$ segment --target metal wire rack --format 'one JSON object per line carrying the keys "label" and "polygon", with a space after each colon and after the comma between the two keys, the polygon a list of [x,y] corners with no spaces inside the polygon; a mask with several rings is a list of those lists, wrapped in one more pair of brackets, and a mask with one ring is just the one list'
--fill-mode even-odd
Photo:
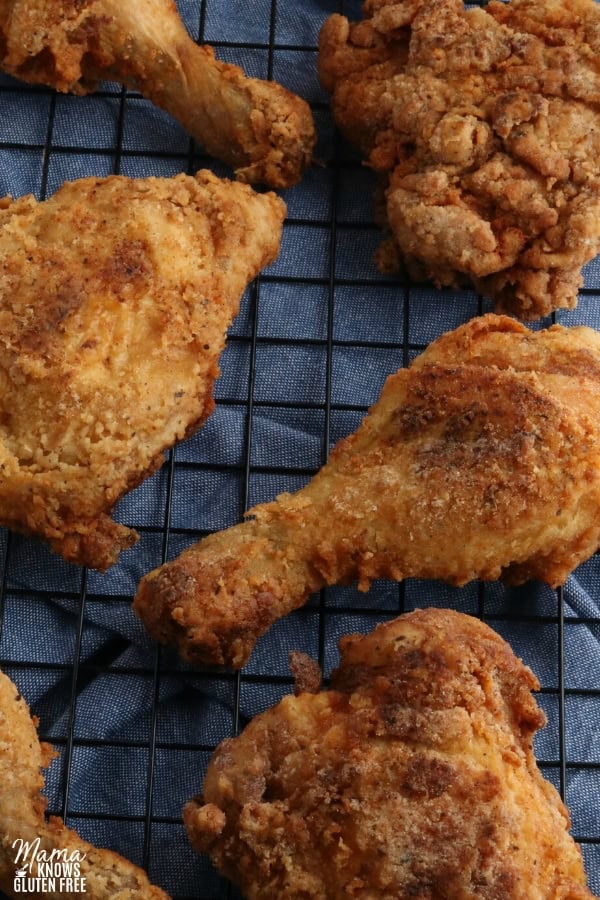
{"label": "metal wire rack", "polygon": [[[215,414],[197,436],[170,454],[163,469],[120,504],[119,516],[141,533],[140,544],[104,577],[75,568],[51,556],[42,545],[4,532],[1,537],[0,664],[18,686],[40,720],[40,734],[61,752],[48,774],[49,810],[96,844],[111,847],[148,869],[151,879],[180,900],[218,900],[238,895],[187,845],[181,821],[181,804],[199,791],[210,754],[220,740],[239,731],[248,719],[290,690],[287,651],[298,648],[317,656],[327,674],[335,664],[337,638],[346,632],[370,630],[377,622],[416,606],[445,605],[485,618],[535,670],[543,684],[540,699],[550,721],[535,747],[542,767],[572,808],[574,837],[582,844],[592,889],[600,891],[600,689],[600,561],[596,555],[558,592],[533,584],[512,592],[497,585],[471,585],[461,591],[428,582],[376,583],[367,595],[350,588],[329,589],[273,629],[241,674],[190,669],[147,641],[129,606],[140,575],[208,532],[235,523],[248,506],[304,484],[326,459],[330,446],[355,428],[388,374],[406,364],[436,336],[484,310],[482,300],[469,292],[439,292],[380,276],[371,259],[380,237],[371,212],[373,185],[361,162],[335,134],[326,97],[318,87],[315,67],[317,31],[327,15],[339,11],[358,18],[359,4],[322,0],[254,0],[178,0],[181,14],[194,37],[212,43],[218,55],[261,77],[273,77],[310,100],[320,133],[319,164],[286,197],[289,209],[280,259],[249,288],[223,357]],[[61,96],[2,77],[0,84],[0,171],[3,193],[49,195],[67,178],[115,173],[134,175],[167,174],[209,166],[221,174],[170,118],[136,95],[109,83],[87,98]],[[600,325],[600,266],[590,265],[577,311],[559,316],[560,322]]]}

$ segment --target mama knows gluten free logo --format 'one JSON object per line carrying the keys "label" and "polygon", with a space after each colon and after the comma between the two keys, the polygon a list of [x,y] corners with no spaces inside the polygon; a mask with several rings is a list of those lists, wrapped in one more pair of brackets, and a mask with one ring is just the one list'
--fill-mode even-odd
{"label": "mama knows gluten free logo", "polygon": [[46,850],[40,847],[41,841],[39,837],[30,843],[18,837],[11,846],[15,851],[14,863],[16,868],[13,884],[14,894],[31,894],[40,895],[57,892],[81,894],[86,892],[86,878],[81,876],[81,864],[87,855],[79,850],[58,849]]}

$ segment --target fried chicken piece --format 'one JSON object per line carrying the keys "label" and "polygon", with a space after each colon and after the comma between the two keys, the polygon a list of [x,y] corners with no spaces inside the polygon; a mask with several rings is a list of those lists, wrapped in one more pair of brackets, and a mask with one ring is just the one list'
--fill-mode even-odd
{"label": "fried chicken piece", "polygon": [[436,340],[411,366],[387,378],[381,396],[356,432],[338,444],[324,468],[302,489],[250,510],[248,521],[208,537],[142,579],[133,606],[155,639],[176,645],[183,657],[193,662],[237,666],[245,664],[256,641],[274,621],[303,604],[310,594],[326,586],[358,579],[360,589],[367,590],[371,579],[431,578],[462,585],[474,579],[503,579],[516,584],[536,578],[555,586],[600,546],[600,335],[590,329],[554,327],[534,334],[512,319],[490,315],[476,319]]}
{"label": "fried chicken piece", "polygon": [[56,889],[36,891],[30,895],[49,899],[91,896],[95,900],[168,900],[168,895],[150,883],[145,872],[113,851],[97,848],[81,839],[77,833],[66,827],[58,817],[45,818],[46,800],[42,795],[44,780],[41,770],[48,767],[55,754],[50,745],[39,742],[36,731],[37,719],[32,719],[27,705],[10,679],[0,671],[0,889],[10,896],[22,896],[13,887],[16,871],[27,866],[26,878],[36,878],[38,873],[37,863],[32,857],[44,853],[58,863],[65,858],[80,861],[80,877],[86,880],[83,894],[66,888],[61,890],[57,879]]}
{"label": "fried chicken piece", "polygon": [[11,75],[29,82],[46,84],[60,91],[82,94],[94,89],[98,79],[116,80],[137,91],[173,115],[207,151],[234,168],[240,180],[266,183],[274,187],[287,187],[296,183],[311,160],[315,138],[314,124],[308,104],[276,83],[246,77],[240,68],[215,60],[211,47],[195,45],[180,18],[174,0],[136,0],[130,3],[119,0],[3,0],[0,10],[0,67]]}
{"label": "fried chicken piece", "polygon": [[365,20],[353,25],[337,14],[327,19],[320,36],[319,68],[322,85],[331,92],[335,119],[342,132],[367,156],[368,164],[383,174],[386,186],[386,213],[393,240],[383,248],[379,261],[392,268],[398,255],[413,278],[430,278],[439,286],[469,283],[494,300],[497,308],[530,320],[576,304],[582,265],[592,259],[600,248],[600,6],[591,0],[511,0],[465,10],[460,0],[365,0]]}
{"label": "fried chicken piece", "polygon": [[463,614],[437,609],[412,612],[376,628],[371,634],[348,636],[340,642],[341,664],[332,677],[331,690],[287,698],[254,719],[237,738],[224,741],[215,752],[205,777],[204,794],[186,805],[183,817],[194,848],[209,853],[216,866],[241,887],[248,900],[367,898],[381,900],[467,900],[501,898],[505,900],[590,899],[579,849],[568,833],[569,815],[554,787],[543,779],[532,752],[533,735],[546,722],[530,691],[540,686],[533,674],[490,627]]}
{"label": "fried chicken piece", "polygon": [[111,520],[110,511],[118,499],[161,466],[165,450],[197,429],[214,408],[212,389],[225,336],[246,285],[277,254],[285,205],[274,194],[258,195],[249,186],[220,180],[207,171],[193,177],[181,175],[171,179],[92,178],[65,184],[51,199],[38,205],[32,197],[0,203],[0,523],[28,534],[42,536],[67,560],[105,570],[136,538],[135,532]]}

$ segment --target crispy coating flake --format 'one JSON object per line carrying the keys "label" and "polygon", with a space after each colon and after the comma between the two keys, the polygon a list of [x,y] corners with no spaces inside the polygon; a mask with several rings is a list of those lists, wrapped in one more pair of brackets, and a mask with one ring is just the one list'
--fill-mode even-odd
{"label": "crispy coating flake", "polygon": [[376,628],[371,634],[342,638],[340,663],[328,691],[287,698],[254,719],[239,737],[221,743],[209,764],[202,795],[185,806],[184,817],[189,837],[197,850],[208,852],[218,868],[240,886],[248,900],[339,900],[353,898],[385,900],[552,900],[589,898],[580,852],[568,833],[569,816],[554,787],[542,778],[532,752],[533,735],[546,721],[530,692],[539,686],[531,671],[516,658],[507,644],[486,625],[460,613],[434,609],[413,612]]}
{"label": "crispy coating flake", "polygon": [[245,523],[209,536],[142,580],[133,606],[155,638],[176,645],[184,658],[201,663],[240,666],[247,660],[256,641],[274,621],[303,604],[311,593],[325,586],[358,579],[360,589],[367,589],[371,579],[435,578],[460,586],[476,578],[520,583],[536,577],[556,587],[600,546],[600,335],[590,329],[556,327],[533,333],[512,319],[490,315],[476,319],[437,340],[407,368],[388,378],[380,397],[357,431],[338,445],[321,471],[301,490],[252,509]]}
{"label": "crispy coating flake", "polygon": [[267,183],[273,187],[287,187],[297,182],[310,162],[316,134],[311,113],[305,101],[275,83],[247,77],[239,67],[215,60],[211,47],[198,47],[187,33],[173,0],[4,0],[0,5],[0,66],[11,75],[33,83],[44,83],[64,92],[87,93],[99,79],[120,80],[172,114],[206,150],[233,167],[242,181]]}
{"label": "crispy coating flake", "polygon": [[[85,892],[70,890],[47,890],[34,895],[49,900],[63,900],[89,897],[95,900],[168,900],[168,895],[150,883],[145,872],[114,852],[93,847],[55,817],[45,820],[46,799],[40,794],[45,784],[41,769],[46,768],[55,755],[49,744],[40,744],[36,731],[37,720],[31,718],[27,705],[15,686],[5,674],[0,671],[0,889],[10,896],[21,897],[22,893],[15,893],[13,886],[16,870],[22,866],[15,864],[15,857],[21,845],[12,846],[19,840],[32,847],[28,862],[36,848],[49,856],[55,850],[55,859],[60,860],[59,852],[66,851],[67,858],[76,851],[80,860],[80,876],[86,879]],[[37,869],[35,862],[26,877],[36,878]]]}
{"label": "crispy coating flake", "polygon": [[120,551],[135,542],[135,532],[111,520],[110,511],[119,498],[162,465],[164,451],[197,429],[213,409],[212,389],[227,331],[247,283],[277,255],[285,204],[272,194],[258,195],[250,187],[218,179],[207,171],[192,177],[181,175],[171,179],[92,178],[65,184],[51,199],[38,205],[32,197],[0,200],[0,523],[46,539],[65,559],[102,570],[115,563]]}
{"label": "crispy coating flake", "polygon": [[439,286],[455,286],[469,281],[495,301],[496,308],[532,320],[557,309],[574,307],[582,280],[580,268],[598,253],[600,240],[600,7],[592,0],[512,0],[466,10],[460,0],[366,0],[364,21],[354,24],[336,13],[325,23],[320,38],[319,66],[322,83],[331,93],[336,124],[385,178],[387,222],[394,238],[381,249],[380,264],[393,268],[399,257],[413,278],[431,278]]}

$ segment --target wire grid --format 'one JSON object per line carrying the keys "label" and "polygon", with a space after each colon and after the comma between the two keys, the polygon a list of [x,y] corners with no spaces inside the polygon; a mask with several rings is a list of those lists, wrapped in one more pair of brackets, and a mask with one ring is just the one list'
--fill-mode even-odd
{"label": "wire grid", "polygon": [[[471,292],[438,291],[380,276],[371,258],[381,236],[372,219],[373,179],[334,131],[327,99],[318,87],[315,69],[317,31],[327,15],[339,11],[358,19],[359,4],[319,0],[259,0],[251,4],[221,0],[178,0],[182,17],[195,38],[212,43],[221,59],[241,64],[249,74],[276,79],[310,100],[318,126],[320,165],[313,168],[299,187],[285,193],[289,210],[280,259],[249,287],[223,357],[215,413],[199,434],[171,453],[163,469],[120,503],[116,517],[140,531],[140,542],[105,577],[66,564],[35,542],[3,532],[0,604],[0,662],[40,718],[40,736],[61,751],[48,773],[49,810],[94,843],[115,849],[147,869],[153,881],[179,899],[214,900],[239,896],[187,843],[181,821],[181,804],[199,791],[213,747],[292,689],[286,654],[296,647],[317,656],[327,676],[337,660],[337,639],[418,606],[447,606],[485,618],[535,670],[543,685],[539,700],[550,720],[535,744],[541,768],[571,806],[575,838],[582,844],[592,890],[600,890],[600,817],[597,800],[600,777],[599,605],[600,565],[596,555],[558,592],[536,584],[514,590],[476,583],[460,590],[424,581],[376,582],[366,595],[351,587],[328,589],[270,631],[241,674],[192,669],[148,641],[129,608],[138,578],[206,533],[236,523],[248,506],[302,486],[325,460],[332,444],[355,428],[389,373],[410,362],[433,338],[489,308]],[[65,97],[3,77],[0,83],[0,171],[3,193],[49,195],[65,180],[88,175],[167,175],[209,166],[219,174],[229,174],[205,156],[167,115],[113,83],[87,98]],[[562,323],[599,325],[600,268],[589,265],[578,310],[556,316]]]}

